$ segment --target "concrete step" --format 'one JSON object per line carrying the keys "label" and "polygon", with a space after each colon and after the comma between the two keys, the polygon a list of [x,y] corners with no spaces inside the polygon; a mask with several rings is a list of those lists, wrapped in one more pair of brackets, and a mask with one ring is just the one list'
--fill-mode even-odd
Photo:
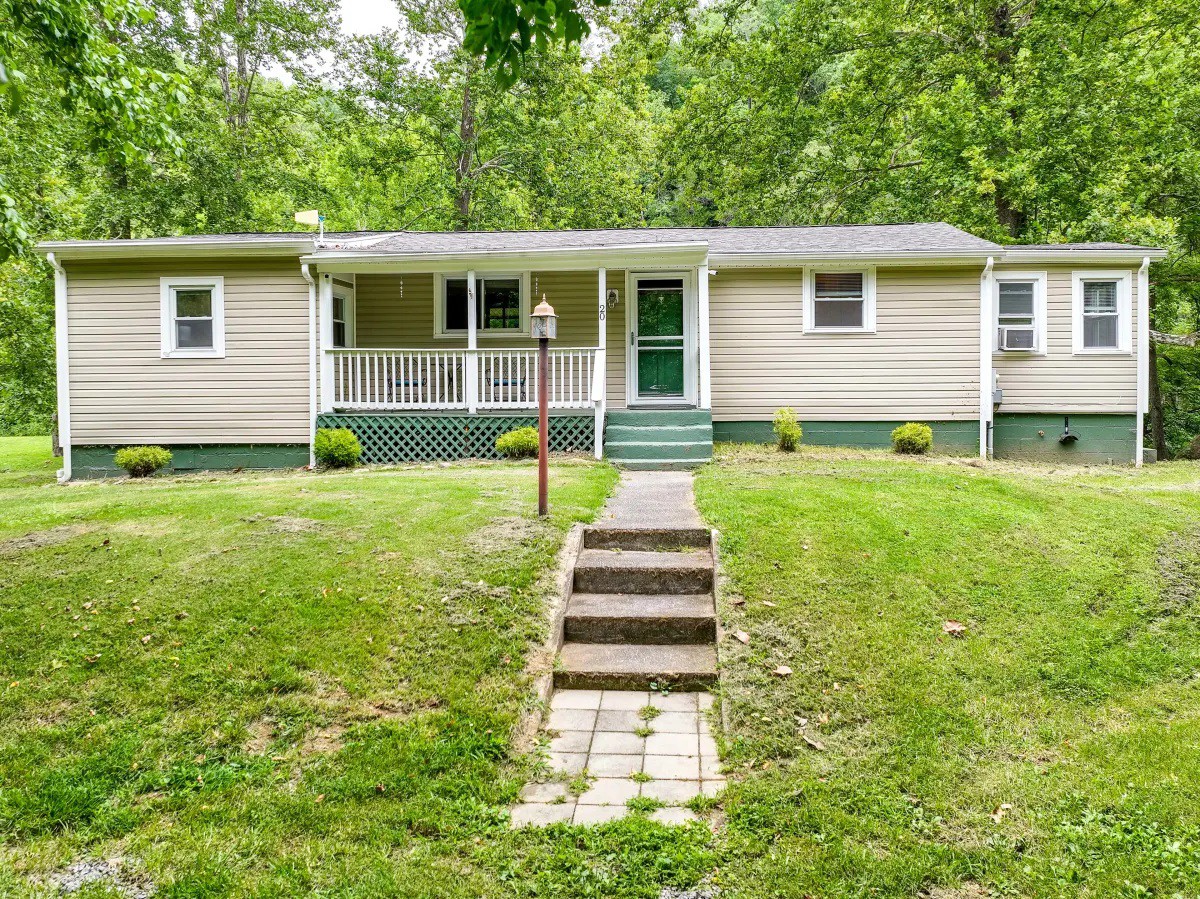
{"label": "concrete step", "polygon": [[706,443],[711,444],[713,440],[713,430],[711,424],[676,426],[638,425],[615,425],[610,423],[605,427],[605,442]]}
{"label": "concrete step", "polygon": [[713,561],[710,551],[675,552],[615,551],[610,550],[584,549],[578,556],[574,571],[574,592],[585,593],[690,594],[711,592],[713,585]]}
{"label": "concrete step", "polygon": [[711,537],[707,528],[628,528],[598,526],[584,528],[583,548],[631,551],[676,551],[688,549],[706,549],[710,547]]}
{"label": "concrete step", "polygon": [[618,462],[626,460],[685,460],[699,462],[711,460],[713,448],[711,443],[668,443],[646,442],[605,442],[604,454],[610,459]]}
{"label": "concrete step", "polygon": [[678,691],[696,691],[705,689],[717,681],[716,652],[714,645],[609,645],[569,642],[562,646],[554,678],[555,686],[560,689],[648,689],[650,684],[667,685]]}
{"label": "concrete step", "polygon": [[571,597],[564,621],[565,639],[572,642],[602,644],[651,644],[655,645],[710,644],[716,639],[716,620],[714,599],[711,594],[576,594]]}
{"label": "concrete step", "polygon": [[696,409],[655,409],[610,409],[607,414],[607,421],[610,425],[652,427],[678,427],[700,425],[712,426],[712,411]]}
{"label": "concrete step", "polygon": [[625,459],[621,460],[613,460],[617,467],[633,471],[682,471],[696,469],[709,460],[683,459],[662,459],[658,460],[646,459]]}

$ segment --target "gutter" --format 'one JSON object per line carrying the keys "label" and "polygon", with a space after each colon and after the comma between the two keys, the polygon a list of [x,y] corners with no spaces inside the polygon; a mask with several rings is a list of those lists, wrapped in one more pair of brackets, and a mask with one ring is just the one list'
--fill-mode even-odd
{"label": "gutter", "polygon": [[986,461],[990,456],[992,432],[993,406],[993,352],[992,323],[994,319],[992,305],[994,292],[993,279],[994,257],[988,257],[980,282],[980,369],[979,380],[980,392],[979,451],[980,459]]}
{"label": "gutter", "polygon": [[37,251],[46,255],[54,254],[60,259],[93,260],[157,257],[177,257],[182,255],[191,258],[214,256],[225,257],[255,257],[285,255],[296,255],[312,252],[315,243],[310,236],[303,239],[202,241],[195,238],[163,238],[120,240],[78,241],[46,241],[37,245]]}
{"label": "gutter", "polygon": [[59,442],[62,450],[63,466],[57,473],[57,480],[61,484],[70,480],[72,476],[71,422],[70,413],[68,313],[67,302],[67,274],[55,253],[47,251],[46,258],[54,270],[55,302],[56,399]]}
{"label": "gutter", "polygon": [[309,469],[315,469],[315,444],[317,409],[317,291],[317,285],[310,271],[308,264],[301,264],[301,274],[308,285],[309,309],[309,447]]}
{"label": "gutter", "polygon": [[1147,255],[1143,259],[1137,274],[1137,343],[1136,424],[1134,465],[1141,468],[1144,463],[1144,435],[1145,415],[1149,410],[1149,270],[1151,256]]}

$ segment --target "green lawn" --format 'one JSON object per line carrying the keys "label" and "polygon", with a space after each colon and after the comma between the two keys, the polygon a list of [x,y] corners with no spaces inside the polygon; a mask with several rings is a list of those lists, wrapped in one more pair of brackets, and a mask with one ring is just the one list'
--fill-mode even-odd
{"label": "green lawn", "polygon": [[[728,450],[696,478],[701,509],[721,532],[724,628],[750,636],[722,643],[731,786],[705,826],[669,830],[637,817],[603,827],[510,832],[503,817],[532,764],[512,748],[512,732],[530,699],[526,654],[544,638],[547,570],[571,522],[591,519],[615,480],[610,467],[569,461],[552,467],[553,519],[536,522],[532,465],[464,465],[322,474],[222,475],[56,486],[46,439],[0,439],[0,895],[38,896],[38,879],[80,860],[123,857],[157,884],[159,896],[658,897],[660,887],[718,883],[729,897],[951,897],[1198,896],[1200,883],[1200,465],[1185,463],[1134,470],[1043,468],[942,459],[904,461],[869,452]],[[963,621],[966,637],[945,636],[944,621]]]}
{"label": "green lawn", "polygon": [[[911,896],[940,885],[944,896],[979,897],[978,885],[1005,896],[1198,896],[1200,887],[1200,465],[1185,463],[1143,469],[1059,469],[935,460],[905,462],[870,453],[804,451],[797,457],[741,449],[704,470],[697,481],[701,508],[721,533],[724,571],[730,578],[723,611],[727,629],[747,632],[749,644],[727,639],[724,648],[729,760],[745,774],[725,799],[726,828],[719,843],[723,879],[737,896]],[[942,633],[948,619],[967,625],[965,638]],[[770,673],[781,663],[795,672],[783,678]]]}

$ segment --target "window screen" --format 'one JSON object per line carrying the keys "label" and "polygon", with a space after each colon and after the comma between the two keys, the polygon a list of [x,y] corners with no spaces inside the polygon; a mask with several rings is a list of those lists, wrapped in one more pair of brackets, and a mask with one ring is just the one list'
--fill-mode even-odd
{"label": "window screen", "polygon": [[841,272],[837,273],[816,273],[814,279],[814,316],[813,327],[818,328],[842,328],[851,329],[864,327],[864,277],[862,272]]}
{"label": "window screen", "polygon": [[1119,334],[1118,281],[1084,281],[1083,286],[1083,344],[1084,348],[1113,349],[1118,348]]}
{"label": "window screen", "polygon": [[212,349],[213,344],[212,288],[178,288],[174,289],[175,313],[175,331],[176,347],[180,349]]}

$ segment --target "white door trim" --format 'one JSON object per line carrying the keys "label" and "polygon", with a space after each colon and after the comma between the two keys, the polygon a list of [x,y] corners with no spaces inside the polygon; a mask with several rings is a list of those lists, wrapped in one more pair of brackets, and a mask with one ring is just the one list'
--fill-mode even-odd
{"label": "white door trim", "polygon": [[[626,277],[626,400],[627,406],[646,406],[697,405],[697,388],[698,366],[696,333],[698,316],[697,309],[696,269],[667,269],[663,270],[627,270]],[[637,319],[637,284],[640,278],[682,278],[684,291],[684,397],[660,397],[644,398],[638,396],[636,323]]]}

